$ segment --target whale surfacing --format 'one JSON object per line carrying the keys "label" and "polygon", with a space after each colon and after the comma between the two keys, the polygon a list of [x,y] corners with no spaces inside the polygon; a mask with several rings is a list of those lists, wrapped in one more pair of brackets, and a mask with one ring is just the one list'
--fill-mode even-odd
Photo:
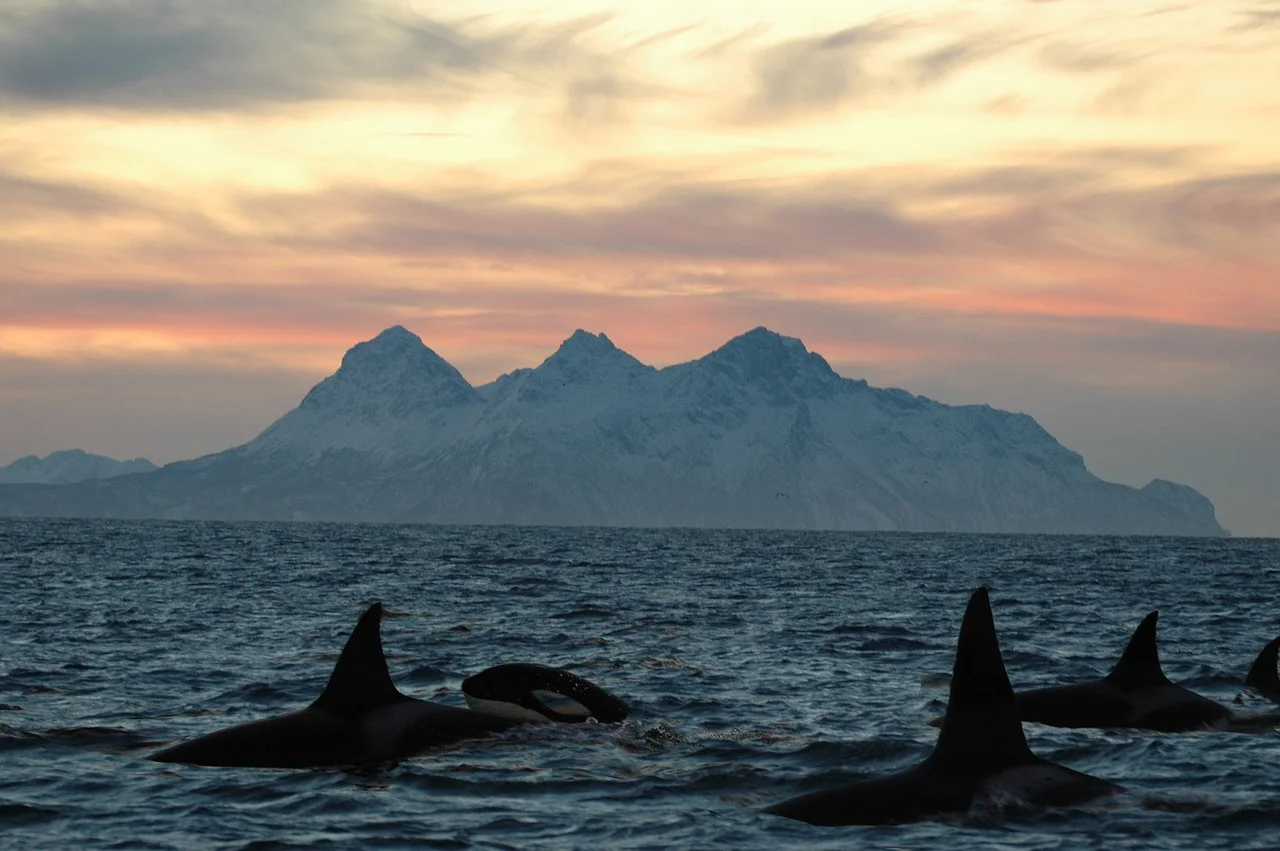
{"label": "whale surfacing", "polygon": [[515,720],[403,696],[391,681],[380,638],[381,603],[375,603],[362,615],[347,642],[321,695],[308,707],[271,718],[241,724],[174,745],[147,757],[153,761],[215,766],[278,768],[307,768],[368,765],[407,758],[434,747],[497,733],[521,723]]}
{"label": "whale surfacing", "polygon": [[548,720],[571,723],[583,722],[590,718],[607,723],[624,721],[630,711],[626,702],[589,681],[563,669],[528,663],[508,663],[489,668],[464,680],[461,689],[470,707],[475,710],[536,722]]}
{"label": "whale surfacing", "polygon": [[765,812],[818,825],[863,825],[904,823],[946,814],[965,814],[981,802],[1010,800],[1029,806],[1070,806],[1117,794],[1121,787],[1035,756],[1026,744],[1015,698],[1002,660],[986,587],[973,593],[965,613],[958,639],[948,705],[932,755],[918,765],[896,774],[802,795],[767,807]]}
{"label": "whale surfacing", "polygon": [[1124,652],[1112,671],[1101,679],[1080,684],[1040,688],[1017,693],[1017,704],[1022,720],[1067,728],[1128,728],[1167,732],[1180,732],[1229,725],[1236,717],[1227,707],[1168,680],[1161,667],[1156,640],[1158,612],[1154,611],[1146,616],[1132,635]]}

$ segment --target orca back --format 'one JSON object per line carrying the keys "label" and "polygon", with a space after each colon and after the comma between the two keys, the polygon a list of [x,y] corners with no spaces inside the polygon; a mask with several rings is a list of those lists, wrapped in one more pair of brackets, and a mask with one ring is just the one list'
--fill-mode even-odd
{"label": "orca back", "polygon": [[1108,675],[1093,682],[1031,690],[1017,694],[1018,705],[1024,720],[1060,727],[1077,728],[1121,728],[1144,729],[1162,732],[1182,732],[1218,726],[1231,722],[1232,712],[1217,702],[1171,682],[1163,672],[1159,657],[1156,635],[1158,612],[1154,611],[1147,615],[1133,633],[1122,656]]}
{"label": "orca back", "polygon": [[353,765],[361,762],[362,743],[356,733],[357,724],[325,712],[303,709],[282,715],[225,728],[166,748],[148,757],[152,761],[211,766],[271,768],[304,768],[335,765]]}

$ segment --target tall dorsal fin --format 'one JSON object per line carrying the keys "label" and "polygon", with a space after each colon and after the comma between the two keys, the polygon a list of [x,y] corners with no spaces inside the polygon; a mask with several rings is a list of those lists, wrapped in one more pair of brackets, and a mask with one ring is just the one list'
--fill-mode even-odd
{"label": "tall dorsal fin", "polygon": [[1162,671],[1156,641],[1156,630],[1159,611],[1152,611],[1143,620],[1132,635],[1122,656],[1106,679],[1120,687],[1135,687],[1164,685],[1170,682]]}
{"label": "tall dorsal fin", "polygon": [[386,705],[406,699],[396,688],[390,677],[380,638],[380,621],[383,611],[381,603],[375,603],[362,615],[347,641],[324,690],[311,707],[344,717],[352,718]]}
{"label": "tall dorsal fin", "polygon": [[1253,663],[1245,679],[1245,684],[1259,693],[1273,700],[1280,701],[1280,677],[1277,672],[1277,664],[1280,653],[1280,635],[1268,643],[1259,654]]}
{"label": "tall dorsal fin", "polygon": [[1024,736],[1016,700],[1001,655],[990,606],[988,591],[984,585],[975,591],[968,604],[959,633],[948,706],[930,762],[960,761],[967,767],[999,767],[1027,762],[1034,759]]}

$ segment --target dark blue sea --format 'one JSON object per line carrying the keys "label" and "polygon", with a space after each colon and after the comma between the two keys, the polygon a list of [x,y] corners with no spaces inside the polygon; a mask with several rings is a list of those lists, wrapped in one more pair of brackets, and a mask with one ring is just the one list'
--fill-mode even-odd
{"label": "dark blue sea", "polygon": [[[1253,655],[1280,630],[1280,541],[1184,539],[290,524],[0,520],[0,846],[16,848],[398,848],[581,849],[969,848],[1238,849],[1280,846],[1280,734],[1182,734],[1026,728],[1031,748],[1041,756],[1124,785],[1130,791],[1108,806],[1002,816],[997,813],[896,827],[818,828],[764,814],[760,808],[783,797],[905,768],[928,755],[937,731],[925,722],[943,711],[960,615],[973,588],[989,584],[1006,665],[1016,688],[1091,679],[1108,671],[1143,614],[1159,608],[1162,659],[1170,678],[1225,703],[1236,697]],[[634,713],[621,725],[537,725],[416,758],[377,772],[205,768],[153,763],[143,757],[167,742],[304,706],[317,696],[359,613],[374,600],[389,607],[382,633],[393,677],[407,695],[463,706],[458,684],[467,675],[504,661],[529,661],[566,667],[628,699]],[[1244,710],[1275,708],[1252,698]]]}

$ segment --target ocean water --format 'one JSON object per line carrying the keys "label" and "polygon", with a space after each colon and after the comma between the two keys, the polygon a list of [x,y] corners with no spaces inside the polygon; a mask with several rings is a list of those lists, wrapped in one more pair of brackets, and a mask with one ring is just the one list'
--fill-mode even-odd
{"label": "ocean water", "polygon": [[[1280,628],[1280,541],[1064,537],[218,523],[0,520],[0,846],[17,848],[479,848],[492,849],[1059,848],[1274,849],[1280,842],[1280,734],[1182,734],[1025,728],[1039,755],[1126,786],[1129,792],[1107,806],[1006,815],[991,812],[897,827],[818,828],[761,813],[761,808],[786,796],[905,768],[928,755],[937,732],[925,720],[942,713],[960,616],[973,588],[989,584],[1006,665],[1015,688],[1064,683],[1105,674],[1144,613],[1159,608],[1162,659],[1170,678],[1225,703],[1234,699],[1253,656]],[[317,696],[358,614],[374,600],[390,609],[381,631],[393,676],[405,694],[463,706],[457,686],[466,675],[504,661],[529,661],[566,667],[628,699],[633,716],[621,725],[537,725],[364,773],[191,767],[153,763],[143,757],[169,741],[303,706]],[[1253,698],[1242,710],[1275,709]]]}

